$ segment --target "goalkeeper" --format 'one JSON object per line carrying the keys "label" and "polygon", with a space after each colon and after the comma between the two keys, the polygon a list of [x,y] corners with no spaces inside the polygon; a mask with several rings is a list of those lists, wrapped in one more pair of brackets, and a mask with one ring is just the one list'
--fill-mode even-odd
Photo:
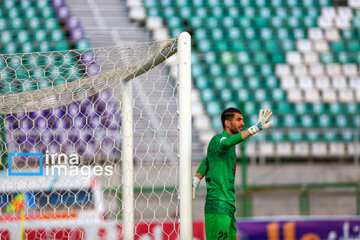
{"label": "goalkeeper", "polygon": [[195,190],[199,184],[204,175],[206,178],[207,192],[205,206],[205,223],[206,239],[210,240],[223,239],[236,240],[236,220],[234,215],[235,211],[235,193],[234,188],[236,160],[235,149],[235,145],[240,143],[250,136],[255,134],[272,126],[272,121],[267,122],[272,114],[270,109],[260,110],[259,115],[259,119],[257,123],[246,130],[242,131],[244,124],[242,113],[238,108],[227,108],[222,112],[221,117],[222,124],[224,129],[223,132],[213,137],[210,142],[207,149],[207,155],[204,159],[199,167],[193,180],[193,197],[195,197]]}

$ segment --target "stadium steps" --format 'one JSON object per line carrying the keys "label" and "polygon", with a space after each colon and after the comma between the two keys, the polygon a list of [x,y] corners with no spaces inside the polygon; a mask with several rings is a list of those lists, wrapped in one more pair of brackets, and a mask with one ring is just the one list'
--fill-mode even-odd
{"label": "stadium steps", "polygon": [[[97,0],[91,1],[80,0],[76,1],[69,1],[68,4],[72,11],[73,15],[79,17],[88,38],[91,43],[92,47],[108,46],[117,44],[133,42],[147,42],[152,41],[150,32],[144,28],[138,26],[138,24],[131,21],[128,15],[128,9],[124,0],[107,0],[103,1]],[[194,161],[199,161],[203,159],[204,146],[199,141],[199,133],[194,130],[193,133],[193,142],[192,146],[193,152],[192,156]],[[150,72],[146,75],[149,82],[154,82],[158,76],[154,73]],[[148,92],[152,90],[152,84],[149,84],[149,87],[144,87],[144,91]],[[140,76],[138,81],[139,83],[145,80],[145,77]],[[135,102],[136,106],[141,107],[142,102]],[[146,154],[143,151],[140,155]],[[171,111],[176,111],[174,107]],[[156,102],[154,98],[152,101]]]}

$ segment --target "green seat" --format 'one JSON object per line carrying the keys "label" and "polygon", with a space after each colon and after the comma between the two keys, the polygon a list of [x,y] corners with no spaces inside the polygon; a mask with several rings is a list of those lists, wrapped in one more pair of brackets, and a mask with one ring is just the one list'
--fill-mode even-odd
{"label": "green seat", "polygon": [[205,24],[205,28],[206,27],[209,29],[213,29],[219,27],[218,19],[213,17],[208,17],[210,18],[206,18]]}
{"label": "green seat", "polygon": [[311,128],[315,127],[315,120],[314,116],[307,114],[300,116],[301,126],[307,128]]}
{"label": "green seat", "polygon": [[254,93],[255,99],[255,101],[261,102],[266,101],[268,100],[267,96],[267,92],[263,89],[259,88],[261,89],[256,89]]}
{"label": "green seat", "polygon": [[309,28],[317,27],[317,18],[313,17],[309,17],[307,16],[302,19],[302,23],[304,27]]}
{"label": "green seat", "polygon": [[328,128],[332,126],[332,121],[331,117],[325,114],[320,114],[322,115],[318,116],[317,125],[322,128]]}
{"label": "green seat", "polygon": [[343,39],[350,40],[356,39],[356,34],[354,29],[344,29],[339,32],[341,32],[341,36]]}
{"label": "green seat", "polygon": [[20,18],[16,18],[10,21],[10,29],[15,30],[25,29],[24,28],[24,23],[22,19]]}
{"label": "green seat", "polygon": [[62,51],[69,50],[70,48],[69,43],[65,40],[61,40],[63,41],[53,42],[52,47],[53,51]]}
{"label": "green seat", "polygon": [[209,82],[205,76],[201,76],[194,78],[194,83],[195,87],[197,87],[199,89],[203,89],[208,88],[210,87],[210,83]]}
{"label": "green seat", "polygon": [[38,81],[45,77],[45,71],[44,69],[39,67],[37,67],[33,68],[30,72],[31,79],[35,80],[33,81]]}
{"label": "green seat", "polygon": [[206,52],[212,50],[211,42],[208,40],[203,39],[203,40],[198,41],[197,44],[197,49],[202,52]]}
{"label": "green seat", "polygon": [[358,115],[355,115],[351,116],[351,123],[352,127],[359,129],[360,127],[360,116]]}
{"label": "green seat", "polygon": [[[246,64],[245,66],[244,64],[243,70],[243,74],[248,77],[254,76],[256,74],[256,70],[254,66],[255,65],[250,64]],[[259,84],[256,84],[256,87],[254,86],[253,88],[258,88],[259,86]]]}
{"label": "green seat", "polygon": [[208,64],[213,64],[217,62],[217,56],[215,52],[206,52],[204,55],[204,61]]}
{"label": "green seat", "polygon": [[271,53],[270,57],[272,62],[276,64],[277,63],[284,63],[286,62],[286,58],[284,53],[280,52],[274,52],[272,53]]}
{"label": "green seat", "polygon": [[334,115],[341,114],[343,112],[343,108],[342,104],[338,103],[330,103],[328,107],[329,113],[330,113]]}
{"label": "green seat", "polygon": [[4,47],[4,53],[7,54],[16,53],[20,52],[18,50],[17,44],[13,42],[11,42],[7,43]]}
{"label": "green seat", "polygon": [[210,75],[215,76],[222,76],[223,74],[222,66],[219,64],[212,64],[208,67],[210,68],[208,69],[210,73]]}
{"label": "green seat", "polygon": [[14,70],[18,69],[22,64],[21,57],[19,55],[15,55],[15,56],[8,57],[6,60],[7,64],[8,67]]}
{"label": "green seat", "polygon": [[262,40],[266,42],[267,41],[272,40],[275,36],[274,37],[274,32],[269,28],[262,28],[260,34]]}
{"label": "green seat", "polygon": [[231,90],[229,89],[222,89],[220,92],[220,100],[224,102],[229,102],[234,100],[233,98],[233,94]]}
{"label": "green seat", "polygon": [[[269,58],[267,54],[265,53],[267,52],[260,51],[258,53],[257,51],[254,55],[254,62],[257,64],[264,64],[268,62],[269,62]],[[261,48],[261,44],[259,47]]]}
{"label": "green seat", "polygon": [[286,19],[287,21],[287,26],[290,28],[298,28],[300,25],[300,19],[294,16],[292,16]]}
{"label": "green seat", "polygon": [[350,51],[360,51],[360,45],[358,41],[356,40],[349,40],[347,43],[347,49]]}
{"label": "green seat", "polygon": [[38,47],[38,51],[41,52],[46,52],[51,50],[51,44],[47,41],[41,41],[40,43],[39,41]]}
{"label": "green seat", "polygon": [[240,89],[236,91],[237,95],[237,97],[238,101],[245,102],[249,101],[250,97],[249,96],[249,91],[248,91],[244,89]]}
{"label": "green seat", "polygon": [[289,131],[288,134],[288,140],[293,141],[302,141],[303,139],[303,133],[301,131],[295,130],[291,130],[293,131]]}
{"label": "green seat", "polygon": [[223,90],[223,89],[227,88],[227,82],[225,78],[220,76],[219,77],[215,77],[212,82],[213,82],[213,84],[215,88],[215,89],[219,90]]}
{"label": "green seat", "polygon": [[224,39],[220,40],[217,40],[215,43],[215,50],[220,52],[224,51],[228,51],[229,49],[228,45],[229,45],[228,41]]}
{"label": "green seat", "polygon": [[340,114],[336,116],[335,117],[335,121],[336,127],[338,127],[343,128],[348,127],[350,126],[350,122],[348,117],[344,115]]}
{"label": "green seat", "polygon": [[342,130],[340,134],[340,140],[342,141],[349,142],[353,142],[355,138],[354,135],[353,131],[349,130]]}
{"label": "green seat", "polygon": [[89,41],[85,39],[84,39],[77,41],[75,45],[75,48],[78,49],[84,49],[91,48],[91,45]]}
{"label": "green seat", "polygon": [[284,18],[278,17],[272,17],[270,21],[271,26],[274,28],[280,28],[285,26],[285,22]]}
{"label": "green seat", "polygon": [[320,59],[323,64],[329,64],[337,62],[335,60],[335,58],[334,53],[330,52],[322,52],[324,53],[320,53]]}
{"label": "green seat", "polygon": [[55,41],[62,41],[66,39],[65,33],[60,29],[56,29],[50,32],[50,40]]}
{"label": "green seat", "polygon": [[45,41],[47,38],[47,32],[45,30],[41,29],[38,30],[37,29],[34,33],[34,37],[33,35],[34,40],[38,42]]}
{"label": "green seat", "polygon": [[[62,31],[58,28],[60,28],[60,25],[57,19],[55,18],[48,18],[50,19],[46,19],[45,24],[45,29],[50,30],[54,30],[54,32],[58,31]],[[61,35],[61,34],[65,34],[63,33],[55,33]],[[56,40],[55,38],[54,40]]]}
{"label": "green seat", "polygon": [[231,88],[235,91],[239,91],[243,89],[245,85],[244,81],[245,80],[240,77],[233,77],[235,78],[231,78],[230,82]]}
{"label": "green seat", "polygon": [[296,40],[301,39],[306,39],[307,37],[307,33],[305,29],[297,28],[298,29],[294,29],[293,34],[293,35]]}
{"label": "green seat", "polygon": [[282,124],[283,122],[283,127],[293,128],[298,126],[298,121],[295,115],[291,114],[285,114],[283,117]]}
{"label": "green seat", "polygon": [[206,103],[206,112],[211,116],[216,116],[218,117],[221,113],[222,110],[221,107],[220,103],[217,101],[211,101]]}
{"label": "green seat", "polygon": [[27,28],[35,29],[39,29],[41,25],[39,18],[33,17],[35,18],[28,19],[27,22]]}
{"label": "green seat", "polygon": [[337,61],[340,63],[350,63],[352,58],[351,53],[343,51],[339,52],[337,52],[337,59],[338,57]]}
{"label": "green seat", "polygon": [[283,39],[281,42],[282,48],[283,50],[288,51],[294,51],[295,49],[295,45],[293,41],[287,39]]}
{"label": "green seat", "polygon": [[[251,89],[258,89],[260,86],[260,79],[257,77],[250,77],[249,79],[248,77],[247,86]],[[252,76],[254,75],[253,73]]]}
{"label": "green seat", "polygon": [[28,79],[30,77],[28,72],[24,66],[21,66],[17,68],[15,72],[16,76],[16,79],[21,80]]}
{"label": "green seat", "polygon": [[[11,8],[7,10],[7,14],[6,15],[8,19],[14,19],[20,17],[20,12],[18,8]],[[6,0],[5,2],[7,2]]]}
{"label": "green seat", "polygon": [[[244,105],[244,110],[246,114],[247,115],[249,116],[255,114],[259,114],[257,113],[258,109],[255,103],[253,102],[246,102]],[[256,119],[254,122],[257,121]]]}
{"label": "green seat", "polygon": [[53,8],[53,7],[48,6],[43,8],[42,9],[41,14],[42,18],[46,19],[49,18],[53,18],[57,16],[55,16],[55,12]]}
{"label": "green seat", "polygon": [[43,8],[51,6],[51,1],[45,0],[37,0],[36,3],[36,7],[39,9],[43,9]]}
{"label": "green seat", "polygon": [[166,20],[166,22],[167,26],[171,29],[173,28],[177,28],[182,27],[183,23],[182,25],[182,21],[181,18],[177,17],[172,17]]}
{"label": "green seat", "polygon": [[266,88],[271,89],[275,88],[279,88],[280,86],[279,79],[277,77],[273,76],[268,76],[264,77],[265,81],[264,83]]}
{"label": "green seat", "polygon": [[335,133],[337,132],[332,130],[328,130],[326,131],[325,131],[323,135],[325,140],[327,141],[334,142],[332,141],[337,141],[339,138],[337,133]]}
{"label": "green seat", "polygon": [[199,17],[191,17],[189,20],[189,26],[196,29],[199,28],[204,27],[203,19]]}
{"label": "green seat", "polygon": [[270,141],[277,142],[281,142],[285,140],[285,135],[283,131],[278,131],[274,130],[276,131],[270,131],[272,132],[268,134],[269,138]]}
{"label": "green seat", "polygon": [[279,102],[283,102],[286,101],[286,97],[285,92],[283,89],[279,88],[273,88],[275,89],[271,89],[271,91],[272,99]]}
{"label": "green seat", "polygon": [[331,50],[336,51],[336,52],[343,51],[345,50],[345,46],[343,42],[342,41],[338,41],[336,42],[331,42],[330,45]]}
{"label": "green seat", "polygon": [[274,68],[271,64],[265,63],[264,63],[260,65],[260,74],[264,77],[266,77],[270,75],[274,75]]}
{"label": "green seat", "polygon": [[24,42],[21,44],[20,51],[23,53],[30,53],[35,51],[34,46],[33,48],[33,43],[31,42]]}
{"label": "green seat", "polygon": [[219,40],[223,39],[224,35],[223,31],[221,30],[223,29],[218,28],[214,28],[216,29],[213,29],[211,34],[213,39],[218,40]]}
{"label": "green seat", "polygon": [[14,39],[13,40],[13,35],[11,31],[5,30],[6,31],[2,31],[0,34],[1,34],[1,43],[8,43],[13,41]]}
{"label": "green seat", "polygon": [[351,115],[360,114],[360,110],[358,109],[360,109],[359,104],[353,103],[349,103],[345,104],[345,109],[344,109],[346,113]]}
{"label": "green seat", "polygon": [[222,64],[227,65],[232,64],[236,61],[235,60],[234,56],[232,52],[223,52],[222,54],[221,52],[221,56],[220,59],[222,60],[220,60]]}
{"label": "green seat", "polygon": [[307,106],[309,105],[303,102],[299,102],[301,103],[295,103],[294,106],[294,111],[297,115],[301,115],[305,114],[309,112],[308,109],[309,106]]}
{"label": "green seat", "polygon": [[281,101],[283,102],[279,102],[276,106],[276,113],[279,114],[289,114],[291,111],[291,107],[289,103],[285,101]]}
{"label": "green seat", "polygon": [[235,26],[235,22],[234,18],[233,18],[229,16],[225,16],[222,20],[222,26],[226,27],[227,29],[232,28]]}
{"label": "green seat", "polygon": [[245,28],[244,33],[244,35],[245,39],[253,41],[253,40],[258,39],[259,35],[258,37],[257,34],[255,30],[256,29],[250,28]]}
{"label": "green seat", "polygon": [[216,100],[216,96],[213,90],[209,88],[206,88],[202,90],[200,96],[201,94],[201,98],[205,103],[207,102],[214,101]]}
{"label": "green seat", "polygon": [[238,65],[232,64],[231,64],[227,66],[226,69],[226,75],[231,77],[235,77],[239,75],[239,69]]}
{"label": "green seat", "polygon": [[237,62],[239,62],[241,64],[245,64],[250,62],[250,57],[248,52],[238,52],[236,55]]}
{"label": "green seat", "polygon": [[313,103],[315,104],[311,104],[311,112],[316,115],[317,115],[325,113],[326,109],[325,105],[322,103]]}
{"label": "green seat", "polygon": [[305,136],[305,140],[308,141],[314,142],[315,141],[319,141],[321,139],[321,135],[320,135],[319,131],[313,130],[308,130],[310,131],[306,131]]}
{"label": "green seat", "polygon": [[29,7],[23,10],[23,17],[27,19],[31,19],[32,18],[37,17],[38,13],[37,15],[37,9],[33,7]]}
{"label": "green seat", "polygon": [[17,41],[20,43],[28,42],[30,40],[30,36],[28,31],[24,30],[20,30],[17,34]]}

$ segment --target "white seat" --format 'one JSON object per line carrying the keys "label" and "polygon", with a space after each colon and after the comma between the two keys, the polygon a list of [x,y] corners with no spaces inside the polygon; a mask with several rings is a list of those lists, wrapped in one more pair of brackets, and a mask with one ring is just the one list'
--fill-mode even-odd
{"label": "white seat", "polygon": [[246,155],[250,157],[256,157],[258,154],[257,143],[253,141],[250,141],[246,143],[245,148]]}
{"label": "white seat", "polygon": [[293,74],[298,77],[303,76],[309,75],[308,74],[308,70],[306,65],[304,64],[300,64],[293,66]]}
{"label": "white seat", "polygon": [[351,19],[353,16],[353,12],[352,12],[353,10],[351,8],[347,7],[338,7],[337,10],[337,15],[344,18],[349,19]]}
{"label": "white seat", "polygon": [[130,19],[137,21],[145,21],[146,17],[146,9],[145,11],[144,7],[132,7],[131,9],[130,7],[129,15]]}
{"label": "white seat", "polygon": [[291,156],[292,154],[292,144],[289,142],[280,142],[276,143],[276,155],[279,156]]}
{"label": "white seat", "polygon": [[298,102],[303,101],[303,96],[302,91],[296,88],[292,88],[287,91],[287,100],[290,102]]}
{"label": "white seat", "polygon": [[345,64],[341,67],[343,68],[342,72],[343,72],[345,76],[354,76],[358,75],[358,71],[357,66],[356,64]]}
{"label": "white seat", "polygon": [[314,156],[326,156],[328,151],[327,148],[327,144],[323,142],[315,142],[311,144],[311,154]]}
{"label": "white seat", "polygon": [[327,64],[326,67],[326,74],[331,77],[333,76],[337,76],[341,75],[341,69],[340,64],[335,64],[335,63],[333,64]]}
{"label": "white seat", "polygon": [[319,40],[324,38],[324,36],[323,32],[321,28],[309,28],[308,31],[308,35],[309,39],[314,40]]}
{"label": "white seat", "polygon": [[324,66],[321,64],[312,64],[309,66],[310,74],[310,75],[316,77],[316,76],[320,76],[324,75]]}
{"label": "white seat", "polygon": [[302,63],[302,58],[301,53],[294,51],[290,51],[292,52],[287,52],[286,55],[286,62],[290,64],[294,65]]}
{"label": "white seat", "polygon": [[274,148],[274,144],[272,143],[267,142],[263,142],[259,147],[258,152],[259,150],[259,156],[267,157],[270,156],[274,156],[275,151]]}
{"label": "white seat", "polygon": [[325,102],[336,102],[337,100],[337,95],[335,90],[331,88],[327,89],[322,89],[321,91],[322,101]]}
{"label": "white seat", "polygon": [[303,76],[298,78],[298,85],[300,88],[301,89],[308,90],[306,89],[311,89],[315,86],[313,86],[313,81],[311,77],[307,76]]}
{"label": "white seat", "polygon": [[329,28],[325,30],[325,38],[330,41],[336,41],[340,39],[341,39],[339,32],[336,28]]}
{"label": "white seat", "polygon": [[341,29],[349,29],[351,26],[350,19],[341,17],[337,17],[335,20],[335,26]]}
{"label": "white seat", "polygon": [[321,9],[321,16],[324,17],[331,19],[335,18],[337,16],[336,9],[333,7],[324,7],[322,8]]}
{"label": "white seat", "polygon": [[199,130],[201,131],[202,130],[207,130],[211,129],[211,125],[210,120],[207,116],[208,115],[201,115],[197,116],[194,116],[194,127]]}
{"label": "white seat", "polygon": [[312,51],[313,48],[312,43],[310,40],[306,39],[301,39],[296,42],[297,49],[302,52],[305,52]]}
{"label": "white seat", "polygon": [[356,88],[360,89],[360,77],[356,76],[352,77],[350,77],[349,80],[349,84],[351,88],[356,89],[358,89]]}
{"label": "white seat", "polygon": [[333,142],[329,143],[329,154],[333,156],[344,156],[345,154],[345,144],[341,142]]}
{"label": "white seat", "polygon": [[339,92],[338,97],[339,95],[339,101],[342,102],[353,102],[354,100],[354,91],[352,89],[346,88],[345,89],[341,89],[337,92]]}
{"label": "white seat", "polygon": [[318,26],[324,29],[331,28],[334,26],[333,21],[333,19],[324,17],[319,17],[317,20]]}
{"label": "white seat", "polygon": [[328,42],[327,40],[313,40],[313,42],[314,50],[318,52],[325,52],[329,51],[329,47]]}
{"label": "white seat", "polygon": [[319,63],[319,58],[317,53],[313,51],[308,51],[310,52],[305,52],[303,53],[304,63],[306,64],[310,64]]}
{"label": "white seat", "polygon": [[355,89],[355,100],[356,102],[360,102],[360,89],[358,88],[359,89]]}
{"label": "white seat", "polygon": [[347,82],[345,77],[343,76],[336,76],[331,78],[332,87],[336,89],[340,89],[347,88]]}
{"label": "white seat", "polygon": [[295,143],[294,144],[294,154],[298,156],[308,156],[310,152],[310,148],[308,143],[302,142],[297,142]]}
{"label": "white seat", "polygon": [[360,154],[360,143],[352,142],[351,143],[347,143],[346,149],[347,155],[352,156],[357,156],[355,155],[359,156]]}
{"label": "white seat", "polygon": [[320,99],[320,95],[319,91],[313,88],[312,89],[308,89],[304,91],[305,97],[304,97],[306,102],[318,102]]}
{"label": "white seat", "polygon": [[288,77],[284,77],[280,78],[280,84],[283,89],[291,89],[296,87],[296,80],[295,78],[291,76],[286,76]]}
{"label": "white seat", "polygon": [[289,76],[291,72],[290,66],[286,64],[277,64],[276,67],[276,71],[275,69],[276,74],[278,77]]}
{"label": "white seat", "polygon": [[164,20],[160,17],[148,17],[146,20],[146,27],[151,30],[160,29],[164,26],[163,21]]}
{"label": "white seat", "polygon": [[348,5],[353,8],[360,8],[360,0],[348,0]]}
{"label": "white seat", "polygon": [[319,77],[315,77],[314,82],[314,83],[316,87],[316,88],[321,89],[328,89],[330,86],[330,81],[329,77],[325,76],[317,76]]}

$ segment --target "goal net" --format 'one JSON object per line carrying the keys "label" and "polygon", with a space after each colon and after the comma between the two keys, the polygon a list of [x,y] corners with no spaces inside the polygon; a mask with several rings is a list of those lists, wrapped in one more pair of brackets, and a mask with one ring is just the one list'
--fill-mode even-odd
{"label": "goal net", "polygon": [[[192,234],[190,161],[191,147],[191,111],[189,98],[190,66],[190,37],[184,32],[180,37],[164,41],[67,51],[0,55],[1,76],[0,87],[1,143],[0,210],[0,237],[6,239],[154,239],[170,239],[185,238]],[[179,227],[180,218],[184,223]],[[188,80],[184,86],[182,79]]]}

